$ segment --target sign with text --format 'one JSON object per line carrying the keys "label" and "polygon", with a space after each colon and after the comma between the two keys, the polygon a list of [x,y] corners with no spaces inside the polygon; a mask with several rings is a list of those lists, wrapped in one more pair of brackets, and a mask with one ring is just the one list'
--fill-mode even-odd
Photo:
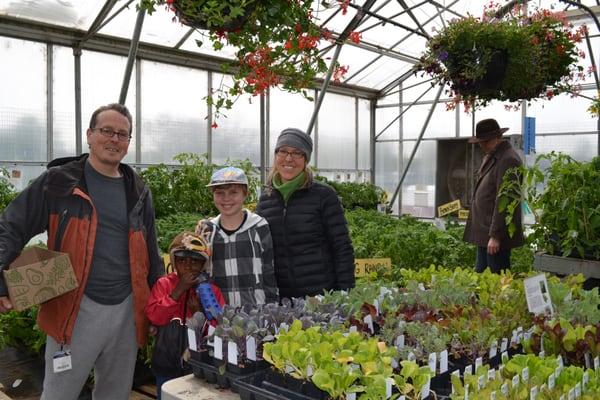
{"label": "sign with text", "polygon": [[355,259],[355,276],[358,277],[365,276],[373,272],[383,269],[390,271],[392,270],[391,258],[372,258],[368,259]]}
{"label": "sign with text", "polygon": [[469,214],[469,210],[462,209],[458,211],[458,218],[461,219],[465,220],[468,219]]}
{"label": "sign with text", "polygon": [[450,202],[440,206],[438,206],[438,217],[441,217],[460,210],[461,208],[460,200],[457,199],[457,200]]}
{"label": "sign with text", "polygon": [[553,308],[549,292],[549,287],[546,278],[544,274],[540,274],[524,279],[524,283],[526,299],[529,311],[537,315],[542,314],[553,315]]}

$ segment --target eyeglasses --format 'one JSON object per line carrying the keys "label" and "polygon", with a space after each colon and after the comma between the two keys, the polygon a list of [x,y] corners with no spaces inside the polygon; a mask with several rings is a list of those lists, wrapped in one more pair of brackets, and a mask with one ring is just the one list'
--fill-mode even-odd
{"label": "eyeglasses", "polygon": [[298,160],[304,158],[304,153],[300,151],[291,151],[277,150],[276,155],[277,157],[281,159],[286,159],[288,155],[289,156],[294,160]]}
{"label": "eyeglasses", "polygon": [[117,131],[107,127],[104,127],[100,128],[91,128],[92,131],[98,131],[104,136],[112,139],[115,135],[117,136],[118,140],[124,142],[128,142],[131,138],[131,134],[130,136],[129,132],[123,131]]}

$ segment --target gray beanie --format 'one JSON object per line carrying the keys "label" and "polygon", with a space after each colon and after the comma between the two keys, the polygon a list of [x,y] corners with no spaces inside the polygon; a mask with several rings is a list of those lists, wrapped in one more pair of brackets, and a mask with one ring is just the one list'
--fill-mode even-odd
{"label": "gray beanie", "polygon": [[302,151],[306,156],[307,162],[310,161],[311,155],[313,148],[313,142],[311,137],[304,132],[296,128],[287,128],[282,131],[277,140],[275,151],[279,150],[282,146],[288,146],[296,148]]}

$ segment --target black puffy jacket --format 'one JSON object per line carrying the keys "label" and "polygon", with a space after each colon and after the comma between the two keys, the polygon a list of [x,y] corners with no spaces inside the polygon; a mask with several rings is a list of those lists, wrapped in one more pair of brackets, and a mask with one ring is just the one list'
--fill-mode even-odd
{"label": "black puffy jacket", "polygon": [[330,187],[314,180],[308,187],[296,190],[290,197],[286,206],[280,193],[274,189],[261,195],[256,211],[268,221],[273,239],[275,271],[280,297],[300,297],[319,294],[324,290],[337,289],[348,289],[354,286],[354,254],[343,209],[335,191]]}

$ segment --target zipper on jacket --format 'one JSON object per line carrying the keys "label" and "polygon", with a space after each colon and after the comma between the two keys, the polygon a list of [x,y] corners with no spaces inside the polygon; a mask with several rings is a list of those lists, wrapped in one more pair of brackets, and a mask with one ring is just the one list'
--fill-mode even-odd
{"label": "zipper on jacket", "polygon": [[64,209],[61,213],[59,217],[55,238],[54,247],[56,251],[60,251],[61,250],[63,235],[64,237],[64,232],[66,225],[67,218],[66,218],[68,210],[69,209]]}
{"label": "zipper on jacket", "polygon": [[283,223],[282,223],[284,243],[285,245],[286,253],[288,253],[288,272],[290,279],[291,284],[290,289],[296,287],[296,283],[294,267],[292,260],[293,260],[293,257],[289,256],[289,252],[287,251],[288,245],[286,227],[287,205],[284,201],[283,212]]}

